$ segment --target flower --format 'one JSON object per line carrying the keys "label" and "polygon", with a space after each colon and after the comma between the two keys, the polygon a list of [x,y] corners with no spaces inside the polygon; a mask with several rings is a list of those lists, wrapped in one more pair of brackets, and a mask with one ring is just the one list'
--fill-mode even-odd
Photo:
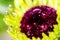
{"label": "flower", "polygon": [[11,36],[13,40],[55,40],[58,34],[59,34],[60,29],[59,25],[60,27],[60,16],[59,18],[60,14],[60,1],[58,0],[17,0],[19,1],[15,0],[14,0],[15,8],[13,8],[10,6],[9,8],[11,12],[10,13],[8,12],[9,13],[5,16],[4,21],[9,27],[8,30],[8,32]]}

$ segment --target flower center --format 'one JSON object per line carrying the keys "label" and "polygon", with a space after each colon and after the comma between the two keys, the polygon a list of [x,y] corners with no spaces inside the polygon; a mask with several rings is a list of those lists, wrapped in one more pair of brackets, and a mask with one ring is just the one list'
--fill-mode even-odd
{"label": "flower center", "polygon": [[26,12],[25,13],[23,17],[22,16],[21,27],[20,25],[21,31],[22,33],[26,33],[25,34],[28,38],[32,39],[32,37],[38,38],[39,37],[42,39],[43,38],[42,33],[45,33],[48,37],[49,35],[48,31],[49,32],[52,32],[54,28],[53,25],[58,24],[56,20],[57,16],[56,11],[55,9],[47,6],[37,6],[33,8],[32,8]]}

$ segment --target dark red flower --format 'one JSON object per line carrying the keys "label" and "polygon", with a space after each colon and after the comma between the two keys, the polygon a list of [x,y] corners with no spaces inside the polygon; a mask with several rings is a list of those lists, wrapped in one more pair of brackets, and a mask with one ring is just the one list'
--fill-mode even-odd
{"label": "dark red flower", "polygon": [[30,9],[26,12],[25,13],[22,19],[21,23],[21,27],[19,28],[21,28],[21,32],[26,34],[27,37],[31,39],[32,39],[33,35],[35,38],[40,37],[42,39],[43,38],[42,33],[44,33],[48,36],[49,36],[48,32],[52,32],[54,28],[53,25],[58,24],[56,20],[57,16],[56,11],[55,9],[47,6],[36,6],[38,7],[34,7]]}

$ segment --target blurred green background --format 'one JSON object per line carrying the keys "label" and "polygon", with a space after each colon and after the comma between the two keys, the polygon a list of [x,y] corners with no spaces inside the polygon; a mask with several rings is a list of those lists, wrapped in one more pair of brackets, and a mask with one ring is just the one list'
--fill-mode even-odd
{"label": "blurred green background", "polygon": [[11,40],[11,38],[7,32],[8,27],[7,26],[4,22],[3,19],[6,13],[4,12],[9,11],[8,8],[9,5],[13,5],[11,6],[14,7],[14,2],[13,1],[15,0],[0,0],[0,40]]}
{"label": "blurred green background", "polygon": [[2,35],[5,31],[6,33],[6,31],[8,28],[6,24],[4,23],[3,19],[6,13],[4,12],[8,11],[8,6],[11,5],[12,5],[13,8],[14,6],[14,2],[13,1],[15,0],[0,0],[0,35]]}

